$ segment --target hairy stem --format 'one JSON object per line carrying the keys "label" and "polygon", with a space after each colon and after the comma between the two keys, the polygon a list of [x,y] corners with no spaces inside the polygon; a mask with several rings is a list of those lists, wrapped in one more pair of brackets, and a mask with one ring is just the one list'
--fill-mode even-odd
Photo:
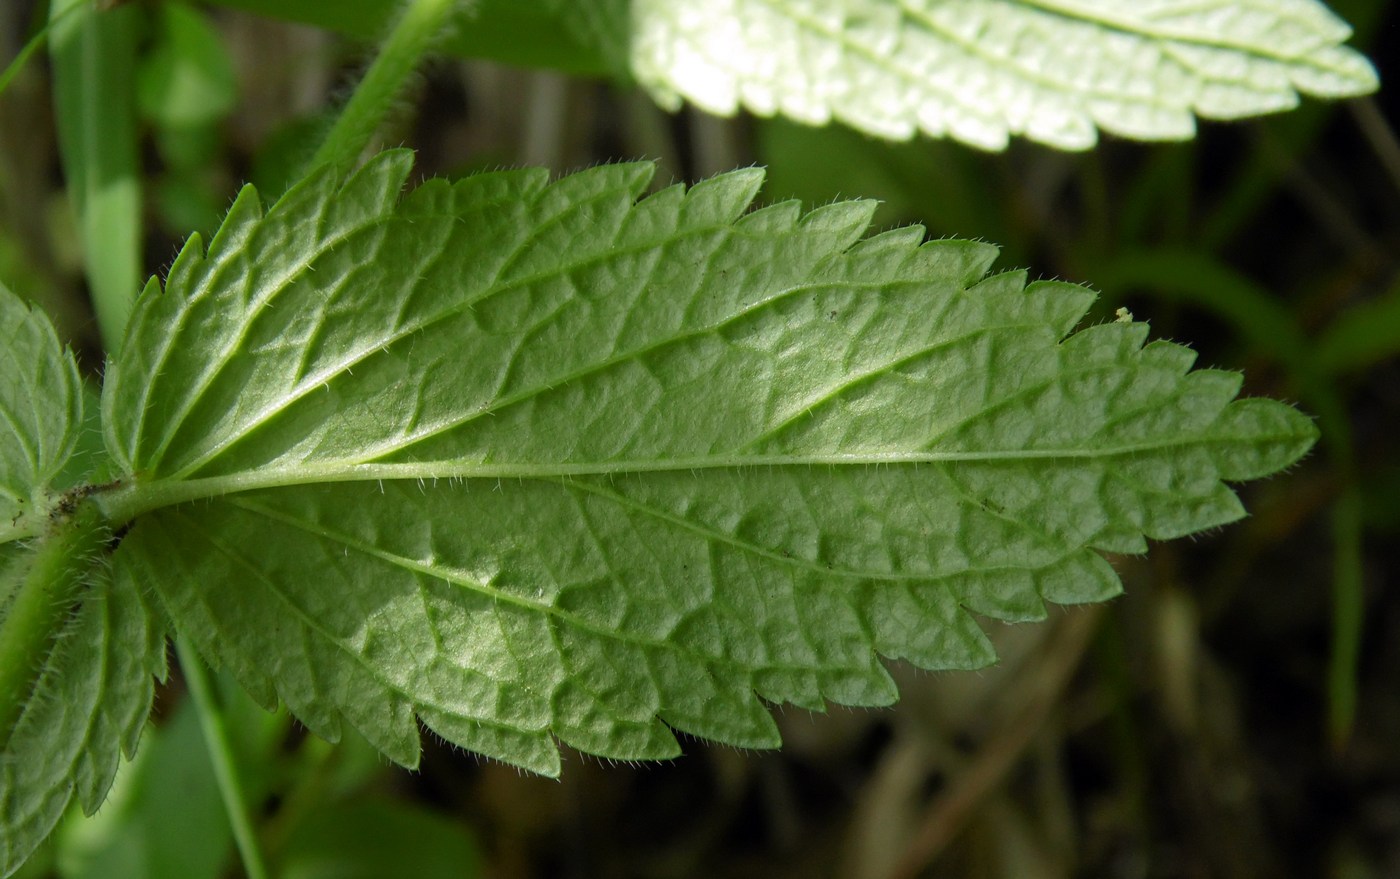
{"label": "hairy stem", "polygon": [[184,636],[174,639],[181,670],[197,711],[215,777],[240,857],[248,879],[267,879],[268,873],[250,819],[245,795],[235,764],[232,746],[222,708],[215,695],[208,671],[198,654]]}
{"label": "hairy stem", "polygon": [[310,163],[310,168],[325,164],[352,164],[367,147],[421,60],[440,35],[455,4],[455,0],[411,0],[404,9],[376,57]]}
{"label": "hairy stem", "polygon": [[38,547],[0,627],[0,749],[7,745],[30,697],[46,660],[52,651],[63,623],[88,576],[98,554],[110,532],[95,506],[84,502],[72,517],[59,522]]}

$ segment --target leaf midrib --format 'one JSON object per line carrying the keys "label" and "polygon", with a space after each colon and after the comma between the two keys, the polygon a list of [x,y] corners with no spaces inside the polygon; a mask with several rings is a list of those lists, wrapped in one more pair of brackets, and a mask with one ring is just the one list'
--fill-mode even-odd
{"label": "leaf midrib", "polygon": [[[1095,448],[1070,448],[994,450],[836,453],[801,455],[716,456],[687,458],[534,464],[514,462],[495,463],[442,460],[401,463],[332,463],[268,466],[254,470],[188,480],[134,480],[113,489],[93,493],[92,500],[115,527],[125,526],[140,515],[165,507],[256,490],[318,484],[412,480],[425,482],[443,479],[503,480],[548,479],[595,476],[604,477],[654,473],[695,473],[708,470],[744,470],[768,467],[913,466],[953,463],[1095,460],[1123,458],[1238,440],[1230,435],[1207,433],[1186,439],[1168,439]],[[1283,432],[1249,435],[1251,444],[1298,441],[1296,434]],[[27,532],[13,534],[0,522],[0,541],[32,535]]]}

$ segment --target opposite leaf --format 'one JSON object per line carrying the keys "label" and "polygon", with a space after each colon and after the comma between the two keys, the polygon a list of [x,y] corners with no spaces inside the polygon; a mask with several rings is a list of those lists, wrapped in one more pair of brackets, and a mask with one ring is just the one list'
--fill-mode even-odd
{"label": "opposite leaf", "polygon": [[895,230],[861,242],[872,206],[840,203],[804,215],[791,203],[746,213],[762,175],[748,170],[644,197],[651,165],[606,166],[549,183],[543,170],[428,182],[400,200],[410,156],[392,152],[343,181],[321,171],[264,212],[246,190],[206,252],[192,240],[160,290],[147,291],[104,392],[109,451],[135,480],[99,500],[116,522],[134,522],[114,559],[119,570],[157,590],[175,622],[267,704],[280,697],[310,728],[333,739],[346,722],[403,764],[418,758],[417,718],[451,742],[543,773],[559,772],[555,738],[593,753],[632,760],[676,754],[671,728],[747,747],[776,745],[776,730],[758,697],[820,709],[827,700],[877,706],[896,697],[878,656],[903,657],[929,668],[974,668],[995,658],[969,610],[1009,621],[1042,617],[1044,603],[1101,600],[1120,586],[1096,549],[1123,552],[1237,519],[1243,510],[1221,480],[1253,479],[1294,462],[1316,438],[1309,420],[1280,403],[1234,399],[1238,375],[1190,369],[1189,350],[1147,338],[1144,324],[1112,323],[1067,337],[1093,297],[1082,287],[984,274],[996,250],[966,241],[923,242],[921,229]]}
{"label": "opposite leaf", "polygon": [[33,519],[44,516],[45,491],[71,457],[83,421],[81,383],[73,357],[60,345],[51,323],[41,311],[31,308],[0,283],[0,358],[0,544],[34,531]]}
{"label": "opposite leaf", "polygon": [[128,579],[112,579],[96,571],[80,606],[63,629],[7,746],[0,750],[0,876],[7,876],[19,867],[47,837],[74,797],[87,815],[96,811],[106,796],[122,753],[132,757],[152,706],[154,678],[165,676],[165,631],[158,617],[150,613],[141,594]]}
{"label": "opposite leaf", "polygon": [[[732,114],[742,107],[761,116],[778,114],[813,125],[835,119],[878,136],[904,140],[919,132],[993,150],[1003,149],[1013,133],[1066,150],[1093,146],[1099,129],[1140,140],[1185,139],[1195,133],[1194,117],[1232,119],[1294,107],[1300,92],[1328,98],[1363,94],[1376,88],[1376,72],[1362,55],[1341,45],[1351,30],[1315,0],[827,0],[631,0],[631,66],[636,77],[663,104],[674,107],[685,97],[711,113]],[[616,5],[616,0],[592,0],[582,6]]]}
{"label": "opposite leaf", "polygon": [[[83,570],[90,560],[70,559],[82,582],[83,602],[67,620],[62,607],[52,609],[60,630],[56,639],[26,631],[20,622],[33,604],[31,595],[16,591],[40,554],[16,542],[0,544],[0,685],[0,867],[0,876],[12,873],[46,837],[75,795],[88,813],[97,809],[109,786],[123,748],[130,754],[151,707],[152,674],[163,674],[163,635],[148,614],[140,595],[127,584],[112,584],[98,565]],[[48,319],[0,286],[0,422],[0,538],[33,537],[49,528],[49,484],[63,469],[75,447],[82,424],[82,388],[74,359],[60,344]],[[32,655],[22,647],[28,642],[39,648]]]}

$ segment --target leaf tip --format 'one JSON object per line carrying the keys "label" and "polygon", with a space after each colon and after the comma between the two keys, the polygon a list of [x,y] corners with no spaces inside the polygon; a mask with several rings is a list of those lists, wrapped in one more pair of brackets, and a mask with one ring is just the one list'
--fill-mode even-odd
{"label": "leaf tip", "polygon": [[689,187],[686,198],[688,215],[699,206],[719,222],[731,223],[753,204],[766,179],[766,169],[756,166],[731,171],[700,181]]}
{"label": "leaf tip", "polygon": [[1234,482],[1240,482],[1263,478],[1291,467],[1307,455],[1321,437],[1321,432],[1314,419],[1290,405],[1267,398],[1245,398],[1230,404],[1217,421],[1217,435],[1221,440],[1215,452],[1215,459],[1222,479]]}

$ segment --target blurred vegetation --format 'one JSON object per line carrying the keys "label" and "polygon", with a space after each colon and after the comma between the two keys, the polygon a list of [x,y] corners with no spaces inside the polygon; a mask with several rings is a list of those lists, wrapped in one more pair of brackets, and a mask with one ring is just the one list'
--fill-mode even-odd
{"label": "blurred vegetation", "polygon": [[[787,745],[780,753],[745,753],[693,743],[673,765],[614,766],[568,753],[562,782],[533,778],[430,743],[420,775],[387,766],[360,742],[328,747],[280,715],[265,715],[225,681],[218,688],[273,874],[285,877],[415,876],[796,877],[1375,877],[1400,875],[1400,497],[1400,148],[1393,127],[1400,92],[1230,125],[1206,124],[1192,143],[1148,145],[1109,140],[1088,154],[1061,154],[1021,142],[997,156],[942,142],[882,143],[841,128],[811,129],[780,121],[665,114],[627,87],[558,72],[510,67],[482,59],[434,61],[382,139],[418,150],[421,174],[459,174],[499,165],[544,164],[561,171],[619,158],[656,157],[664,184],[755,163],[771,168],[766,200],[878,197],[881,225],[923,223],[932,236],[978,237],[1004,245],[1003,263],[1101,289],[1098,320],[1125,305],[1160,336],[1192,344],[1201,364],[1246,370],[1248,392],[1296,400],[1323,423],[1324,445],[1292,473],[1248,489],[1249,520],[1192,543],[1154,546],[1150,557],[1114,559],[1128,592],[1106,608],[1054,611],[1047,625],[992,628],[1003,663],[981,674],[935,675],[896,667],[904,698],[896,711],[778,712]],[[80,111],[65,103],[63,46],[30,62],[0,98],[0,279],[47,308],[97,378],[99,335],[71,198],[115,199],[112,216],[129,216],[130,236],[87,245],[130,250],[141,275],[163,270],[188,232],[212,230],[241,182],[285,186],[371,51],[360,41],[379,25],[344,4],[350,37],[253,13],[136,1],[121,9],[128,65],[109,102]],[[72,818],[22,876],[220,878],[239,870],[197,724],[178,676],[158,698],[155,723],[97,819]],[[1387,81],[1400,72],[1388,35],[1400,28],[1400,9],[1378,0],[1334,3]],[[87,138],[120,154],[124,124],[136,146],[124,191],[112,192],[109,167],[60,166],[57,138]],[[493,19],[483,33],[457,35],[456,51],[532,64],[563,50],[543,44],[500,50],[511,25]],[[0,63],[8,63],[44,21],[46,3],[0,4]],[[284,4],[241,0],[239,5],[277,15]],[[597,72],[589,58],[568,56],[562,67]]]}

